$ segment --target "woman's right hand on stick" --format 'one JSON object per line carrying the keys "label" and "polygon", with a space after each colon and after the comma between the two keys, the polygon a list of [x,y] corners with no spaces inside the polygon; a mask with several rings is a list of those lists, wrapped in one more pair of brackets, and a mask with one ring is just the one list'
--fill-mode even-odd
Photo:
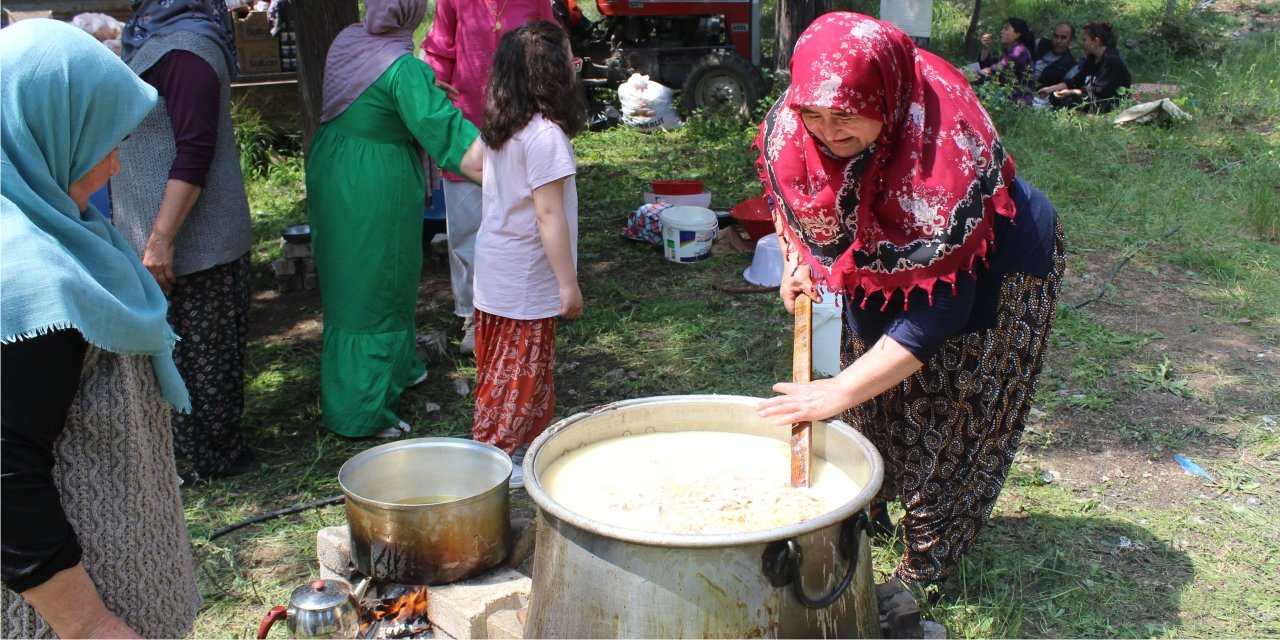
{"label": "woman's right hand on stick", "polygon": [[786,255],[780,287],[780,295],[788,313],[795,314],[795,300],[802,293],[808,295],[813,302],[821,302],[821,298],[813,284],[810,269],[807,265],[800,265],[798,251],[789,251],[784,247],[783,251]]}

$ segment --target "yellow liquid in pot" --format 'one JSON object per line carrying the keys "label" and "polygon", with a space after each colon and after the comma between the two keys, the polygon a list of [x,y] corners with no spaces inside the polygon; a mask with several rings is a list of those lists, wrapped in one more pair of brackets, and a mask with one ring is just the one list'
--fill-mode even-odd
{"label": "yellow liquid in pot", "polygon": [[607,439],[564,454],[539,474],[540,482],[550,498],[582,516],[610,525],[658,533],[695,534],[734,534],[792,525],[826,514],[851,500],[861,487],[839,468],[816,456],[811,461],[811,487],[805,488],[790,487],[790,443],[761,436],[722,432],[689,431],[639,434]]}

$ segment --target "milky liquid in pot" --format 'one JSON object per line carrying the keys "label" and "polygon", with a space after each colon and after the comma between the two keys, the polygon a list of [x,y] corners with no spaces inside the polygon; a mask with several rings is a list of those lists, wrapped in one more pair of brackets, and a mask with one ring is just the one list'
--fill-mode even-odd
{"label": "milky liquid in pot", "polygon": [[660,533],[699,534],[732,534],[792,525],[826,514],[849,501],[861,488],[838,467],[816,456],[811,461],[811,487],[805,488],[790,487],[790,443],[766,437],[728,432],[688,431],[639,434],[608,439],[566,453],[539,473],[539,479],[548,496],[571,511],[600,522],[625,528]]}

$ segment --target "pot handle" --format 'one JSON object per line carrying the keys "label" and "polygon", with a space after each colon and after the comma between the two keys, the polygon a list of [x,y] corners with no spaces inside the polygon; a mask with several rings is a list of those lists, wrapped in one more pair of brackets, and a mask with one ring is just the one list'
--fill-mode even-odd
{"label": "pot handle", "polygon": [[284,606],[274,606],[269,611],[261,623],[258,630],[257,635],[258,640],[263,640],[267,637],[270,627],[277,621],[287,619],[287,608]]}
{"label": "pot handle", "polygon": [[857,515],[845,521],[842,526],[840,536],[843,553],[848,563],[846,574],[832,592],[816,598],[810,598],[803,588],[799,576],[803,558],[802,550],[794,538],[773,543],[766,547],[762,562],[763,570],[773,586],[782,587],[789,583],[793,585],[793,591],[801,604],[810,609],[825,609],[837,601],[850,585],[859,565],[860,557],[857,552],[860,535],[866,530],[867,518],[865,511],[860,511]]}

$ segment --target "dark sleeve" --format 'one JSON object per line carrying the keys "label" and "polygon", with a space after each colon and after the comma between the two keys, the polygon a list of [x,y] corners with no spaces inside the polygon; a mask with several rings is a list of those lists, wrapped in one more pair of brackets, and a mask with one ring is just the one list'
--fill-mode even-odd
{"label": "dark sleeve", "polygon": [[1096,74],[1089,85],[1088,89],[1093,100],[1100,102],[1108,101],[1116,97],[1120,88],[1130,86],[1131,78],[1126,65],[1119,55],[1109,51],[1104,57]]}
{"label": "dark sleeve", "polygon": [[975,281],[970,274],[963,272],[957,275],[954,292],[948,283],[940,282],[934,287],[931,305],[927,291],[917,288],[911,292],[906,309],[898,313],[886,326],[884,333],[900,343],[920,361],[925,362],[949,339],[961,331],[968,322],[975,299]]}
{"label": "dark sleeve", "polygon": [[1041,87],[1053,85],[1063,81],[1068,71],[1075,66],[1076,60],[1069,55],[1063,55],[1047,65],[1042,72],[1039,79],[1039,86]]}
{"label": "dark sleeve", "polygon": [[155,87],[164,100],[174,134],[177,153],[169,172],[169,177],[203,188],[214,157],[217,144],[217,128],[221,96],[221,83],[214,68],[193,52],[175,49],[167,53],[141,76],[144,80]]}
{"label": "dark sleeve", "polygon": [[1074,75],[1070,75],[1063,80],[1069,88],[1078,89],[1084,88],[1084,82],[1090,76],[1091,72],[1090,56],[1087,54],[1082,57],[1078,66],[1078,70]]}
{"label": "dark sleeve", "polygon": [[54,444],[65,426],[68,411],[77,391],[87,344],[76,330],[63,330],[0,346],[0,525],[0,563],[4,585],[19,593],[43,583],[60,571],[73,567],[81,561],[81,548],[63,510],[57,489],[53,482]]}

